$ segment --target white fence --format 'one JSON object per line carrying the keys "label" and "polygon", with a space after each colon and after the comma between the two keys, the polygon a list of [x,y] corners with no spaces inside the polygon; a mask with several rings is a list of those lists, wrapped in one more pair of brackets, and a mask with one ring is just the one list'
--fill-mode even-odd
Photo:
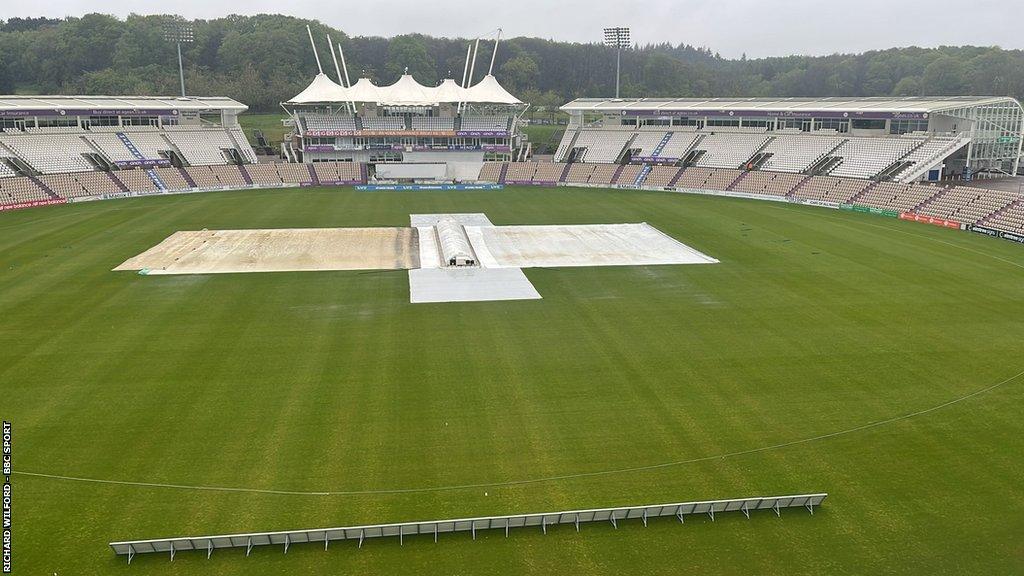
{"label": "white fence", "polygon": [[732,499],[608,508],[503,516],[412,522],[301,530],[111,542],[110,546],[117,555],[127,555],[129,564],[137,553],[168,553],[172,562],[176,552],[190,550],[205,551],[208,559],[215,549],[232,548],[245,548],[247,557],[254,546],[280,545],[286,554],[290,545],[301,543],[323,543],[325,550],[331,541],[357,540],[360,548],[366,538],[397,537],[402,544],[405,536],[420,535],[432,536],[436,542],[440,533],[471,532],[474,539],[478,530],[503,529],[507,538],[511,528],[540,527],[545,534],[547,527],[560,524],[573,524],[578,532],[581,524],[591,522],[610,522],[616,529],[619,520],[640,519],[646,527],[649,518],[662,517],[675,517],[682,523],[687,515],[708,515],[713,521],[717,513],[742,512],[748,519],[753,511],[770,510],[781,516],[781,508],[806,508],[812,515],[814,507],[822,503],[827,493],[810,494]]}

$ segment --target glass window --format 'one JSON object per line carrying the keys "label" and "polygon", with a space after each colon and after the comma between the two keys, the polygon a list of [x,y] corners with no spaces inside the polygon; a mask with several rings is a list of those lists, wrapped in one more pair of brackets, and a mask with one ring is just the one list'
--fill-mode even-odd
{"label": "glass window", "polygon": [[890,133],[895,134],[904,134],[914,132],[923,132],[928,130],[928,120],[911,119],[898,119],[890,121]]}
{"label": "glass window", "polygon": [[866,119],[852,119],[851,123],[852,129],[865,130],[884,130],[886,126],[886,120]]}

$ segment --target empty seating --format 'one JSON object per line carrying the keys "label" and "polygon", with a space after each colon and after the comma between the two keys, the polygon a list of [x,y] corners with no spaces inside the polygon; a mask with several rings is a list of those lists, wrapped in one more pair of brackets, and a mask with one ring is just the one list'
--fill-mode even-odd
{"label": "empty seating", "polygon": [[222,150],[235,148],[234,144],[226,131],[222,129],[199,129],[195,130],[174,130],[167,133],[167,138],[181,153],[190,165],[206,165],[225,164],[229,159]]}
{"label": "empty seating", "polygon": [[317,162],[312,164],[319,180],[322,183],[345,183],[362,181],[361,164],[348,162]]}
{"label": "empty seating", "polygon": [[644,187],[656,187],[661,188],[669,186],[672,181],[681,169],[673,166],[653,166],[644,183]]}
{"label": "empty seating", "polygon": [[78,182],[71,173],[66,173],[62,174],[47,174],[39,176],[39,181],[59,196],[63,198],[74,198],[94,195],[84,188],[82,184]]}
{"label": "empty seating", "polygon": [[262,164],[255,164],[245,167],[254,185],[262,185],[271,186],[283,184],[283,181],[274,164],[272,163],[266,163]]}
{"label": "empty seating", "polygon": [[981,223],[985,226],[996,228],[1005,231],[1020,234],[1024,234],[1024,200],[1018,200]]}
{"label": "empty seating", "polygon": [[506,174],[506,181],[511,182],[531,182],[534,178],[537,168],[537,163],[532,163],[514,162],[509,164],[508,170]]}
{"label": "empty seating", "polygon": [[114,194],[122,192],[121,188],[117,184],[110,176],[109,172],[97,172],[83,172],[74,174],[74,177],[79,183],[85,191],[87,195],[99,195]]}
{"label": "empty seating", "polygon": [[210,166],[209,168],[221,186],[232,187],[244,187],[248,185],[245,180],[238,166],[232,165],[230,166]]}
{"label": "empty seating", "polygon": [[138,159],[129,149],[119,137],[111,133],[91,133],[85,137],[95,146],[100,150],[107,159],[113,162],[138,160]]}
{"label": "empty seating", "polygon": [[133,131],[129,132],[124,132],[125,137],[132,143],[145,159],[160,159],[164,157],[163,152],[174,150],[174,148],[166,138],[160,132],[144,131]]}
{"label": "empty seating", "polygon": [[511,118],[508,116],[463,116],[461,119],[461,130],[466,131],[508,131]]}
{"label": "empty seating", "polygon": [[258,160],[254,151],[240,128],[235,127],[227,130],[228,133],[234,143],[234,147],[240,154],[243,160],[247,163],[256,163]]}
{"label": "empty seating", "polygon": [[612,130],[586,130],[581,132],[573,146],[575,148],[585,148],[582,157],[576,159],[594,163],[608,163],[615,162],[620,156],[632,136],[631,132]]}
{"label": "empty seating", "polygon": [[878,174],[904,156],[920,143],[920,140],[905,138],[850,138],[839,147],[832,155],[842,158],[842,162],[830,172],[831,175],[838,176],[868,179]]}
{"label": "empty seating", "polygon": [[309,172],[309,167],[305,164],[284,163],[276,165],[277,170],[283,182],[287,184],[308,184],[312,183],[312,178]]}
{"label": "empty seating", "polygon": [[147,171],[142,169],[131,169],[127,170],[120,170],[116,172],[117,179],[123,183],[130,191],[138,193],[156,192],[160,190],[147,173]]}
{"label": "empty seating", "polygon": [[589,177],[588,183],[593,184],[606,185],[612,183],[616,173],[621,166],[612,164],[597,164]]}
{"label": "empty seating", "polygon": [[696,162],[696,166],[712,168],[738,168],[748,161],[765,143],[770,138],[763,134],[735,133],[724,134],[720,133],[714,133],[704,137],[695,148],[706,151]]}
{"label": "empty seating", "polygon": [[450,117],[436,117],[414,116],[411,118],[412,130],[440,131],[450,131],[454,130],[454,118]]}
{"label": "empty seating", "polygon": [[404,117],[364,117],[360,119],[365,130],[381,130],[396,131],[405,130],[406,126]]}
{"label": "empty seating", "polygon": [[767,145],[763,151],[772,154],[761,167],[764,170],[799,173],[810,168],[813,164],[839,145],[843,140],[842,138],[805,135],[776,135],[772,142]]}
{"label": "empty seating", "polygon": [[690,167],[683,170],[675,186],[677,188],[686,188],[724,191],[743,173],[739,170],[721,169],[713,169],[701,167]]}
{"label": "empty seating", "polygon": [[637,134],[630,144],[630,148],[638,151],[633,156],[646,158],[653,157],[666,135],[666,132],[651,132],[645,131]]}
{"label": "empty seating", "polygon": [[812,176],[790,194],[794,197],[804,200],[811,200],[847,204],[871,185],[871,181],[851,179],[846,179],[828,176]]}
{"label": "empty seating", "polygon": [[82,155],[96,152],[80,135],[59,133],[49,134],[16,134],[0,133],[0,142],[40,173],[51,174],[94,170],[93,165]]}
{"label": "empty seating", "polygon": [[[908,212],[932,197],[942,192],[943,188],[913,184],[904,184],[893,182],[881,182],[874,185],[860,196],[850,199],[854,204],[899,212]],[[853,180],[843,179],[843,182],[857,182]]]}
{"label": "empty seating", "polygon": [[674,159],[683,158],[696,141],[702,136],[693,132],[673,131],[671,137],[657,156],[661,158]]}
{"label": "empty seating", "polygon": [[17,174],[7,166],[3,161],[4,156],[0,156],[0,178],[13,176]]}
{"label": "empty seating", "polygon": [[902,170],[897,174],[909,176],[918,168],[929,168],[954,152],[968,141],[960,138],[942,137],[935,137],[927,140],[902,159],[913,164]]}
{"label": "empty seating", "polygon": [[45,190],[28,177],[13,177],[9,178],[0,178],[0,204],[18,204],[28,202],[33,202],[51,200],[52,198]]}
{"label": "empty seating", "polygon": [[585,163],[573,163],[571,166],[566,178],[566,182],[575,183],[587,183],[596,166],[595,164]]}
{"label": "empty seating", "polygon": [[804,177],[800,175],[772,172],[750,171],[731,188],[735,191],[770,196],[782,197],[787,195],[798,185],[803,181]]}
{"label": "empty seating", "polygon": [[318,113],[306,113],[301,116],[302,123],[305,125],[306,130],[321,131],[353,131],[357,129],[355,117],[351,115],[341,115]]}
{"label": "empty seating", "polygon": [[558,182],[564,169],[565,164],[548,162],[538,162],[536,172],[533,179],[535,182],[552,183]]}
{"label": "empty seating", "polygon": [[688,167],[683,170],[676,183],[677,188],[703,189],[708,179],[714,172],[714,170],[700,167]]}
{"label": "empty seating", "polygon": [[957,221],[966,224],[973,224],[1019,200],[1019,196],[1014,192],[958,186],[948,190],[920,208],[916,212],[920,214]]}
{"label": "empty seating", "polygon": [[643,167],[642,165],[637,164],[625,165],[615,179],[613,184],[622,185],[634,185]]}
{"label": "empty seating", "polygon": [[198,188],[217,188],[221,186],[220,182],[210,169],[210,166],[190,166],[185,169],[189,176],[195,183]]}
{"label": "empty seating", "polygon": [[478,177],[479,180],[489,182],[497,182],[500,177],[503,163],[499,162],[485,162]]}
{"label": "empty seating", "polygon": [[563,134],[553,160],[556,162],[562,162],[566,161],[571,150],[573,141],[577,134],[577,130],[566,129]]}
{"label": "empty seating", "polygon": [[169,190],[186,190],[192,187],[185,179],[181,172],[181,169],[170,167],[162,167],[153,169],[153,171]]}

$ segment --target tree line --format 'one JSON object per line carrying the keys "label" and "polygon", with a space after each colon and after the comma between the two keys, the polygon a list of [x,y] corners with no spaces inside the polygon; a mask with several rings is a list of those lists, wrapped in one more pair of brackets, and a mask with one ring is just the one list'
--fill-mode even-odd
{"label": "tree line", "polygon": [[[364,75],[379,83],[392,83],[406,68],[420,82],[432,86],[448,76],[461,81],[468,40],[404,34],[393,38],[352,36],[318,22],[280,15],[232,16],[210,20],[186,21],[174,16],[128,16],[125,20],[100,13],[62,19],[14,18],[0,22],[0,93],[113,94],[166,95],[178,93],[176,46],[164,37],[168,25],[189,24],[194,31],[194,41],[183,46],[187,90],[191,94],[229,96],[249,105],[253,111],[270,111],[305,87],[317,70],[305,27],[311,25],[325,71],[334,76],[326,35],[343,46],[352,80]],[[664,43],[638,46],[622,51],[622,95],[657,97],[769,96],[784,97],[956,95],[1007,95],[1024,99],[1024,51],[987,47],[898,48],[854,54],[727,59],[704,47]],[[537,106],[557,106],[573,98],[608,96],[614,93],[615,55],[613,49],[596,44],[559,42],[535,38],[512,38],[501,42],[495,64],[495,75],[512,93]],[[494,41],[481,42],[474,81],[484,77]]]}

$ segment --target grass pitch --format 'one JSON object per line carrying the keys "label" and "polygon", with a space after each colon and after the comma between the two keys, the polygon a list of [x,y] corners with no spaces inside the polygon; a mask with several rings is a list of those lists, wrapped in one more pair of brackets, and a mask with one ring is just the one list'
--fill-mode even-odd
{"label": "grass pitch", "polygon": [[[351,491],[332,496],[213,491],[82,482],[23,475],[14,476],[15,573],[258,574],[367,573],[533,574],[565,569],[588,574],[673,574],[702,570],[718,574],[1007,574],[1024,572],[1024,422],[1024,380],[1017,379],[949,406],[901,419],[1007,380],[1024,370],[1024,249],[1008,242],[871,216],[765,202],[636,191],[512,189],[501,192],[361,193],[341,188],[214,193],[61,206],[0,215],[0,413],[14,424],[14,467],[20,471],[125,481],[297,491]],[[531,269],[526,272],[542,301],[410,305],[406,271],[241,274],[149,277],[109,270],[177,230],[407,225],[410,213],[483,212],[496,224],[554,224],[646,221],[723,263],[713,266]],[[742,517],[626,524],[536,531],[449,536],[436,545],[428,538],[348,544],[295,546],[285,556],[278,548],[200,554],[138,557],[129,568],[105,546],[110,540],[341,525],[784,493],[827,490],[831,497],[813,518],[798,511]],[[610,474],[597,473],[681,461],[685,464]]]}

